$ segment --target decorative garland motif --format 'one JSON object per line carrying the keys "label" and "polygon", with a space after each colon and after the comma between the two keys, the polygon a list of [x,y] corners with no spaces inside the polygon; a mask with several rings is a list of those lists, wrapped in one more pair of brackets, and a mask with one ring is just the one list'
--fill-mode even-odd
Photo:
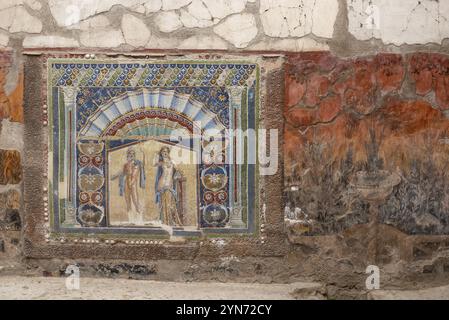
{"label": "decorative garland motif", "polygon": [[[237,190],[257,189],[254,169],[250,172],[247,166],[232,164],[231,157],[236,154],[236,141],[228,141],[226,137],[211,148],[206,143],[198,142],[199,149],[194,148],[196,134],[212,129],[222,133],[226,130],[254,128],[257,122],[257,102],[254,98],[258,89],[258,65],[249,63],[202,63],[178,62],[150,63],[146,62],[118,63],[114,60],[100,61],[49,59],[49,99],[48,126],[52,128],[53,168],[49,186],[53,195],[49,201],[54,233],[63,234],[67,232],[78,234],[88,233],[94,237],[80,242],[97,241],[96,234],[140,235],[161,237],[178,236],[199,237],[207,233],[232,234],[252,233],[255,221],[255,192],[243,199]],[[173,162],[173,154],[183,152],[204,161],[198,163],[186,164]],[[174,142],[169,139],[175,133],[183,132],[182,140]],[[141,240],[128,244],[159,244],[159,242]],[[64,242],[68,239],[63,236],[60,241]],[[104,243],[114,244],[113,239]]]}

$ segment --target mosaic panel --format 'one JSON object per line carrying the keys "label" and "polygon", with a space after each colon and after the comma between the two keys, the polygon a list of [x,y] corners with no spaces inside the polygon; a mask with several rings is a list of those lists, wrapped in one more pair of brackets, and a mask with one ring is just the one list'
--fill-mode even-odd
{"label": "mosaic panel", "polygon": [[[234,161],[242,142],[239,136],[231,134],[236,129],[256,129],[257,123],[259,80],[259,67],[256,63],[234,62],[167,61],[159,62],[137,61],[91,61],[83,59],[48,59],[48,91],[49,123],[51,129],[49,155],[49,196],[52,231],[59,233],[137,234],[155,236],[201,236],[205,234],[253,234],[256,223],[256,164],[238,164]],[[213,139],[207,133],[215,132]]]}

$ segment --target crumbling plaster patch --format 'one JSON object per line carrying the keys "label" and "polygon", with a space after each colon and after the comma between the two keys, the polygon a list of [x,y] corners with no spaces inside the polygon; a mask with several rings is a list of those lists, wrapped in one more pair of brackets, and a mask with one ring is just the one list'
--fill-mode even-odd
{"label": "crumbling plaster patch", "polygon": [[200,35],[196,35],[183,40],[177,47],[181,49],[205,49],[226,50],[228,45],[224,40],[217,36],[213,35],[208,35],[202,36]]}
{"label": "crumbling plaster patch", "polygon": [[100,47],[104,48],[121,46],[120,45],[125,43],[125,38],[124,40],[123,33],[119,30],[97,29],[95,30],[89,30],[82,33],[80,37],[81,44],[86,47]]}
{"label": "crumbling plaster patch", "polygon": [[140,10],[141,6],[150,1],[140,0],[98,0],[94,1],[90,0],[48,0],[48,4],[52,15],[60,27],[66,27],[79,22],[97,14],[109,11],[114,5],[120,5],[132,9]]}
{"label": "crumbling plaster patch", "polygon": [[29,48],[50,47],[55,48],[74,47],[79,47],[79,42],[73,38],[69,38],[60,36],[48,35],[37,35],[35,36],[28,36],[24,38],[23,45],[24,48]]}
{"label": "crumbling plaster patch", "polygon": [[[297,51],[308,51],[328,48],[337,54],[350,55],[383,51],[401,52],[415,50],[411,45],[441,44],[446,49],[449,30],[449,2],[428,0],[400,0],[396,1],[374,0],[219,0],[29,0],[3,0],[0,5],[0,42],[0,47],[28,48],[49,47],[93,47],[130,49],[141,47],[159,49],[172,49],[171,45],[190,48],[191,44],[200,41],[202,49],[233,49]],[[210,46],[206,46],[205,39],[214,39]],[[370,28],[379,21],[379,28]],[[250,18],[239,25],[243,17]],[[34,34],[44,37],[30,37]],[[244,27],[244,32],[237,32]]]}
{"label": "crumbling plaster patch", "polygon": [[329,45],[321,43],[313,39],[309,38],[299,38],[297,39],[273,39],[263,40],[255,44],[248,47],[248,49],[253,50],[262,50],[285,51],[297,52],[308,51],[325,51],[329,50]]}
{"label": "crumbling plaster patch", "polygon": [[16,122],[12,122],[8,119],[1,120],[0,139],[0,149],[7,150],[17,150],[21,152],[23,151],[23,139],[21,138],[23,135],[23,124]]}
{"label": "crumbling plaster patch", "polygon": [[333,34],[333,28],[338,12],[338,0],[332,0],[321,1],[311,0],[283,0],[279,1],[271,0],[260,0],[260,14],[264,31],[266,35],[273,37],[301,37],[312,33],[319,37],[331,38]]}
{"label": "crumbling plaster patch", "polygon": [[386,44],[392,44],[396,45],[411,44],[440,43],[449,36],[449,1],[421,0],[397,0],[393,1],[377,0],[347,0],[349,24],[349,31],[359,40],[368,40],[372,38],[376,38],[381,40]]}
{"label": "crumbling plaster patch", "polygon": [[148,41],[151,35],[151,31],[148,28],[143,21],[133,15],[129,14],[125,14],[122,19],[121,23],[121,27],[126,43],[127,43],[135,47],[140,47],[145,45]]}
{"label": "crumbling plaster patch", "polygon": [[177,30],[181,28],[183,25],[182,20],[181,22],[180,17],[176,12],[170,11],[168,12],[162,12],[157,15],[155,19],[155,21],[160,31],[165,33],[169,33]]}
{"label": "crumbling plaster patch", "polygon": [[0,33],[0,47],[6,47],[8,44],[9,40],[9,36],[6,34]]}
{"label": "crumbling plaster patch", "polygon": [[232,43],[235,47],[240,48],[244,48],[257,36],[258,30],[255,17],[251,14],[238,14],[229,17],[223,22],[214,28],[215,33],[216,33],[226,40]]}
{"label": "crumbling plaster patch", "polygon": [[27,10],[23,5],[19,5],[5,8],[0,11],[0,28],[10,32],[11,33],[25,32],[26,33],[40,33],[42,30],[42,24],[40,20],[36,17],[30,14]]}

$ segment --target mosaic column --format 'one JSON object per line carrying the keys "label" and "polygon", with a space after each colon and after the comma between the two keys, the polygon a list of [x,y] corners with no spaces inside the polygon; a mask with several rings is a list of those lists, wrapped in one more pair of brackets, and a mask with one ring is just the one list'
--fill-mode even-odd
{"label": "mosaic column", "polygon": [[[76,220],[76,209],[75,204],[76,200],[72,198],[75,194],[74,191],[76,187],[76,176],[74,165],[71,161],[67,163],[67,159],[70,160],[74,158],[69,153],[76,153],[76,136],[74,130],[70,130],[64,139],[66,157],[65,158],[64,167],[65,179],[63,187],[66,193],[65,196],[65,218],[63,222],[64,225],[79,225]],[[76,120],[76,98],[77,88],[73,87],[66,87],[62,89],[63,91],[65,123],[66,128],[75,128]]]}
{"label": "mosaic column", "polygon": [[[235,166],[235,170],[231,170],[230,183],[231,207],[230,226],[234,228],[246,228],[246,224],[243,222],[242,215],[243,208],[241,205],[241,192],[238,192],[237,197],[234,196],[234,191],[236,187],[233,182],[236,181],[239,186],[241,185],[240,180],[241,178],[239,174],[240,170],[238,168],[239,164],[232,162],[232,165]],[[243,87],[233,87],[228,90],[230,105],[232,129],[241,128],[240,119],[242,100]],[[242,137],[234,135],[232,135],[230,158],[235,159],[236,148],[244,148]],[[233,176],[237,174],[237,178]]]}

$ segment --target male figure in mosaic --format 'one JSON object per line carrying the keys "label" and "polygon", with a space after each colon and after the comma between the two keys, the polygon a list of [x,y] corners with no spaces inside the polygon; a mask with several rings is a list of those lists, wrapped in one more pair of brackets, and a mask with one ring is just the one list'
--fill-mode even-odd
{"label": "male figure in mosaic", "polygon": [[[145,175],[145,156],[144,154],[143,162],[136,159],[136,152],[134,148],[129,148],[126,153],[127,157],[127,160],[123,167],[122,173],[119,176],[119,190],[120,196],[124,196],[125,198],[128,215],[132,214],[132,204],[139,215],[139,220],[143,221],[142,210],[138,192],[138,187],[145,189],[146,176]],[[132,221],[131,215],[128,220]]]}
{"label": "male figure in mosaic", "polygon": [[181,186],[182,174],[178,169],[170,157],[170,147],[165,146],[154,156],[153,164],[157,169],[156,179],[155,184],[156,196],[155,200],[160,209],[160,219],[163,225],[180,226],[184,225],[182,212],[180,195],[182,194]]}

